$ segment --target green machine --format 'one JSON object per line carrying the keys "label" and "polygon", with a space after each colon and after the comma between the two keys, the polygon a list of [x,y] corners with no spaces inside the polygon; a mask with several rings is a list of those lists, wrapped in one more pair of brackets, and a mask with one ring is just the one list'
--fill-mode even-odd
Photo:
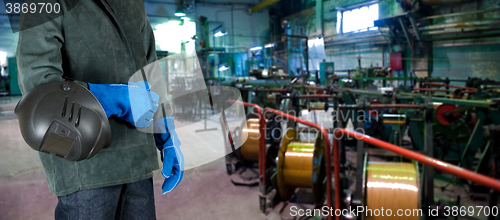
{"label": "green machine", "polygon": [[16,57],[10,57],[12,58],[7,58],[8,63],[9,79],[10,94],[11,96],[16,95],[21,95],[21,92],[18,83],[18,73],[17,62]]}
{"label": "green machine", "polygon": [[327,83],[331,83],[331,80],[328,79],[334,74],[334,63],[332,62],[321,62],[320,65],[320,73],[319,71],[320,77],[319,75],[321,85],[326,85]]}

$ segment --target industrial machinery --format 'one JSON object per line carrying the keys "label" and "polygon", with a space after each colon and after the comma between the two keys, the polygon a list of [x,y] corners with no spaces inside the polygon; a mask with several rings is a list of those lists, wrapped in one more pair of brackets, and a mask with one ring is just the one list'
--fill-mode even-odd
{"label": "industrial machinery", "polygon": [[[254,171],[258,162],[259,144],[259,131],[260,127],[265,127],[265,143],[267,147],[267,153],[266,157],[269,161],[273,161],[278,156],[281,137],[284,131],[282,123],[273,116],[266,117],[264,121],[260,120],[264,117],[256,112],[260,106],[278,108],[284,111],[297,111],[301,108],[297,105],[305,105],[298,102],[299,98],[297,95],[316,87],[309,86],[297,83],[297,79],[291,80],[257,80],[240,78],[235,80],[222,82],[221,84],[238,88],[248,108],[247,121],[235,128],[229,128],[236,137],[231,137],[231,140],[237,142],[236,146],[242,146],[238,149],[233,149],[227,146],[226,166],[228,174],[230,174],[232,182],[239,185],[255,185],[259,182],[257,176]],[[293,97],[286,94],[294,94]],[[251,102],[256,104],[249,104]]]}
{"label": "industrial machinery", "polygon": [[[374,210],[378,207],[389,207],[395,209],[415,209],[419,207],[430,207],[434,205],[433,199],[428,203],[424,200],[429,198],[418,194],[431,192],[428,187],[434,187],[428,185],[434,178],[428,179],[420,175],[428,175],[425,171],[433,167],[496,189],[500,189],[500,183],[492,178],[459,168],[455,166],[438,160],[432,159],[422,154],[387,143],[357,132],[342,129],[336,130],[335,135],[345,135],[357,138],[358,143],[367,143],[371,145],[381,147],[402,155],[411,160],[399,158],[399,162],[392,161],[386,162],[369,161],[369,151],[364,151],[363,144],[358,144],[362,149],[357,149],[357,156],[363,158],[356,163],[361,164],[353,177],[347,176],[346,167],[342,163],[340,149],[344,147],[339,144],[341,138],[334,138],[333,151],[333,162],[335,186],[335,201],[343,201],[333,203],[333,193],[327,189],[332,189],[331,172],[330,166],[323,167],[319,166],[323,161],[321,155],[330,155],[330,141],[320,138],[328,135],[325,129],[314,124],[273,109],[267,108],[265,110],[272,113],[307,125],[319,127],[318,138],[314,144],[297,142],[296,131],[291,127],[283,136],[277,163],[277,170],[269,177],[269,167],[273,166],[261,160],[259,164],[260,172],[261,207],[264,212],[269,204],[273,205],[277,201],[289,201],[298,191],[292,190],[297,187],[310,188],[316,205],[322,205],[321,200],[326,199],[327,206],[331,207],[335,203],[335,209],[340,209],[347,206],[355,206],[370,207]],[[348,191],[349,178],[356,179],[355,188],[353,192]],[[385,199],[381,195],[394,195],[394,199],[390,200]],[[426,165],[422,173],[417,161]],[[325,163],[330,164],[331,160],[326,156]],[[401,186],[387,188],[387,184]],[[326,191],[326,195],[321,196],[321,192]],[[326,184],[326,190],[321,190]],[[274,188],[276,194],[271,194]],[[324,142],[324,149],[320,143]],[[318,182],[318,178],[324,180]]]}
{"label": "industrial machinery", "polygon": [[[258,162],[259,175],[260,207],[265,214],[284,201],[283,209],[289,202],[310,204],[317,209],[326,205],[334,210],[352,207],[403,209],[421,209],[425,217],[430,210],[438,210],[442,216],[443,201],[435,199],[435,175],[451,174],[456,177],[447,180],[450,184],[463,179],[473,193],[480,193],[490,199],[490,204],[497,204],[489,189],[500,190],[500,182],[492,178],[491,165],[497,156],[493,156],[498,147],[492,145],[496,140],[488,131],[488,126],[492,129],[499,124],[499,100],[495,99],[497,90],[494,82],[488,81],[487,85],[473,84],[478,79],[468,79],[465,87],[426,81],[411,94],[395,90],[385,93],[352,89],[319,86],[309,87],[294,85],[287,87],[286,92],[274,93],[277,103],[288,100],[295,112],[333,110],[333,129],[328,129],[284,112],[245,102],[238,102],[256,110],[255,117],[246,122],[248,131],[255,138],[244,143],[240,149],[243,160]],[[267,142],[270,119],[284,122],[279,145]],[[302,142],[299,134],[305,131],[298,124],[314,127],[317,136],[315,142]],[[446,204],[460,205],[459,200],[450,201]],[[345,130],[350,125],[359,130]],[[435,92],[444,93],[444,96],[435,96]],[[308,199],[304,199],[303,193],[309,194]],[[477,97],[478,91],[487,91]],[[378,219],[372,216],[364,216],[368,219]],[[330,135],[335,135],[331,143]],[[392,199],[381,199],[388,196]]]}
{"label": "industrial machinery", "polygon": [[[386,219],[385,216],[339,214],[335,211],[351,208],[421,210],[420,214],[397,219],[432,219],[443,216],[444,205],[461,206],[464,202],[454,195],[443,198],[439,195],[451,191],[454,185],[464,187],[472,200],[488,200],[488,206],[498,208],[496,194],[500,190],[499,169],[500,83],[494,80],[477,78],[455,79],[434,77],[433,62],[449,62],[450,57],[434,58],[433,44],[466,46],[499,43],[490,39],[500,35],[495,26],[499,8],[487,8],[476,11],[464,11],[446,8],[456,13],[443,14],[431,9],[464,2],[466,7],[474,1],[397,0],[405,12],[395,16],[394,8],[388,9],[387,2],[380,1],[383,17],[374,21],[375,32],[369,26],[367,33],[344,33],[325,36],[323,30],[316,32],[295,31],[290,27],[292,22],[281,20],[281,28],[272,29],[268,44],[248,49],[252,56],[245,63],[249,70],[243,73],[216,79],[218,84],[236,88],[242,93],[242,101],[232,101],[247,108],[247,120],[236,127],[228,127],[226,122],[222,121],[227,152],[226,167],[231,180],[236,185],[259,186],[259,208],[266,214],[273,211],[281,213],[291,203],[314,209],[325,207],[334,213],[328,216],[314,216],[332,219]],[[204,47],[206,68],[214,70],[204,77],[215,77],[217,70],[216,60],[225,63],[232,63],[226,47]],[[316,53],[307,45],[318,36],[324,43],[321,48],[332,53],[326,58],[313,60]],[[311,119],[305,119],[303,112],[326,114],[331,123],[327,126]],[[361,55],[375,64],[362,66]],[[344,58],[355,53],[357,63]],[[360,9],[376,2],[366,2],[358,5]],[[336,22],[342,28],[344,15]],[[325,11],[321,2],[315,9]],[[318,22],[325,15],[318,13],[316,18]],[[205,35],[209,35],[208,26],[205,22]],[[470,39],[489,38],[484,42]],[[377,55],[372,55],[381,52],[381,66]],[[497,7],[497,3],[483,4]],[[209,66],[212,55],[214,66]],[[477,21],[467,21],[473,16]],[[429,213],[436,209],[436,215]]]}
{"label": "industrial machinery", "polygon": [[[257,185],[259,181],[259,175],[257,175],[256,168],[260,170],[258,161],[263,160],[272,160],[278,156],[281,137],[281,123],[274,117],[269,117],[268,119],[264,119],[259,112],[261,107],[253,104],[247,103],[245,105],[253,108],[251,113],[247,115],[247,119],[241,126],[234,128],[233,133],[235,137],[228,140],[228,144],[232,145],[236,142],[240,148],[234,149],[226,147],[226,149],[231,149],[231,151],[227,152],[226,161],[226,169],[228,174],[231,175],[231,181],[237,185],[249,185],[247,186]],[[260,145],[266,145],[266,152],[265,159],[260,159]]]}

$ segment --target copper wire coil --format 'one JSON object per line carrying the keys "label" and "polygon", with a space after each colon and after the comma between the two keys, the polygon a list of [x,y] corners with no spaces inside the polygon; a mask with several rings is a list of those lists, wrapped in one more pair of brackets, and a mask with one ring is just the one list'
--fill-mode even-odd
{"label": "copper wire coil", "polygon": [[295,191],[298,187],[303,188],[312,188],[316,205],[317,204],[322,204],[324,198],[325,188],[323,183],[325,178],[325,164],[324,159],[325,155],[324,150],[324,141],[321,134],[317,136],[315,143],[309,143],[299,142],[295,129],[289,128],[285,133],[282,139],[280,151],[278,158],[278,192],[283,200],[289,200],[293,195]]}
{"label": "copper wire coil", "polygon": [[[365,166],[366,180],[365,178],[366,188],[365,200],[367,209],[373,210],[370,212],[364,212],[365,218],[370,220],[385,219],[419,219],[419,207],[419,199],[418,170],[416,164],[399,162],[368,162]],[[381,213],[382,208],[385,210]],[[404,216],[397,216],[401,214]],[[374,216],[378,214],[380,216]],[[393,216],[388,216],[390,214]]]}
{"label": "copper wire coil", "polygon": [[[260,139],[259,129],[260,125],[259,124],[259,119],[255,118],[251,119],[246,120],[246,128],[245,126],[242,130],[241,141],[243,143],[240,148],[242,158],[246,161],[253,162],[258,162],[259,156],[259,137]],[[246,137],[246,140],[242,139]]]}

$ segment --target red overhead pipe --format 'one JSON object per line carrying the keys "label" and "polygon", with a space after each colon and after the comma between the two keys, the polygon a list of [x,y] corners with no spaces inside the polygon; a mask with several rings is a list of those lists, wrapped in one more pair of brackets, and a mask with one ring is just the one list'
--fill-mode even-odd
{"label": "red overhead pipe", "polygon": [[426,107],[421,105],[405,104],[371,104],[367,105],[339,105],[338,107],[342,109],[343,108],[364,108],[368,109],[387,108],[411,108],[415,109],[422,108]]}
{"label": "red overhead pipe", "polygon": [[439,83],[438,83],[427,82],[423,84],[425,85],[434,86],[450,88],[453,88],[466,90],[468,91],[462,91],[465,93],[476,93],[477,91],[477,89],[476,88],[468,87],[458,86],[445,84]]}
{"label": "red overhead pipe", "polygon": [[[326,129],[319,125],[299,118],[282,112],[271,108],[265,108],[265,112],[271,112],[273,113],[300,123],[318,129],[322,134],[324,138],[325,146],[325,152],[326,156],[325,157],[326,169],[327,187],[326,191],[327,195],[327,206],[331,208],[333,202],[331,196],[332,195],[331,190],[332,186],[331,179],[331,162],[330,143],[328,139],[328,134]],[[339,164],[338,157],[338,149],[336,145],[334,145],[333,153],[334,153],[335,186],[335,209],[340,210],[340,182],[338,181],[340,172],[338,164]],[[328,220],[332,219],[332,215],[328,215]],[[336,216],[336,220],[340,220],[340,216]]]}
{"label": "red overhead pipe", "polygon": [[255,104],[240,101],[232,100],[228,100],[228,102],[236,103],[255,108],[256,109],[259,116],[259,169],[259,178],[262,178],[262,182],[265,186],[266,183],[265,172],[266,163],[265,154],[266,151],[265,146],[266,146],[265,141],[265,124],[266,124],[262,109],[261,107]]}

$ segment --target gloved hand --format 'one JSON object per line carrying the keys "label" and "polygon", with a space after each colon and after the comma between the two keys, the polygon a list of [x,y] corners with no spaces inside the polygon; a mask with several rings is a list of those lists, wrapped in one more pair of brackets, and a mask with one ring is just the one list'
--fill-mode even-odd
{"label": "gloved hand", "polygon": [[184,158],[180,148],[181,143],[180,142],[175,131],[174,119],[170,116],[158,120],[154,122],[154,135],[157,148],[161,151],[161,159],[163,163],[162,174],[165,178],[165,179],[162,185],[162,193],[165,194],[173,190],[180,182],[183,176],[184,170]]}
{"label": "gloved hand", "polygon": [[156,93],[149,91],[150,85],[147,81],[141,81],[139,82],[133,82],[126,84],[96,84],[88,83],[89,89],[93,95],[97,98],[104,110],[108,118],[113,115],[138,127],[149,127],[153,122],[153,117],[158,108],[158,103],[159,97]]}

